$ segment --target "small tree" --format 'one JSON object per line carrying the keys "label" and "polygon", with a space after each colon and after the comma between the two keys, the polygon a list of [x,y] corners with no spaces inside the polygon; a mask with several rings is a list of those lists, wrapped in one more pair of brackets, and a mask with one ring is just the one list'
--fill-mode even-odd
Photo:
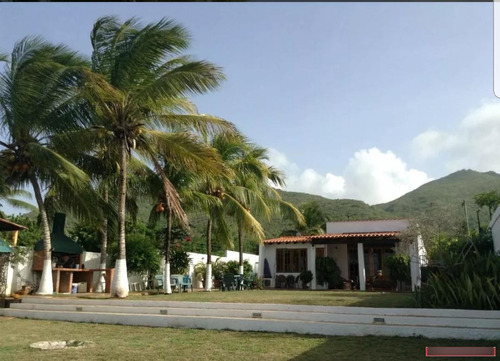
{"label": "small tree", "polygon": [[318,284],[323,285],[326,281],[328,284],[328,289],[338,288],[340,281],[340,276],[341,272],[334,259],[330,257],[317,257],[316,260],[316,275]]}
{"label": "small tree", "polygon": [[474,196],[475,203],[480,207],[484,207],[485,205],[488,209],[490,218],[491,219],[493,213],[499,205],[500,203],[500,192],[495,190],[492,190],[492,191],[480,193]]}
{"label": "small tree", "polygon": [[409,282],[411,278],[410,259],[408,255],[398,254],[400,255],[394,255],[387,257],[386,264],[389,270],[390,277],[394,282],[398,282],[398,289],[401,289],[401,282]]}
{"label": "small tree", "polygon": [[184,275],[185,274],[189,271],[189,267],[191,259],[190,258],[186,251],[180,250],[171,250],[170,257],[170,265],[172,273],[173,274],[180,274]]}

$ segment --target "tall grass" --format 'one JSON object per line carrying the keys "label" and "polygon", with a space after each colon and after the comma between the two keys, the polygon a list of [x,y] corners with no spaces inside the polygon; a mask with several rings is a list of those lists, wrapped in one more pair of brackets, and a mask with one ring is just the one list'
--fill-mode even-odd
{"label": "tall grass", "polygon": [[427,284],[423,286],[421,295],[417,295],[417,300],[421,299],[421,306],[427,307],[496,310],[500,309],[500,257],[491,252],[483,254],[478,252],[474,252],[465,258],[461,264],[457,264],[449,268],[436,270],[429,275]]}

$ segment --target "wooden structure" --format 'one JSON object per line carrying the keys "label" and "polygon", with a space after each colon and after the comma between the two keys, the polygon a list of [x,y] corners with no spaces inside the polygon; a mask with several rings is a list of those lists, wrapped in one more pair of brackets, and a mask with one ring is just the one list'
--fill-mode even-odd
{"label": "wooden structure", "polygon": [[12,246],[16,247],[17,243],[18,235],[19,230],[27,229],[27,227],[20,225],[5,219],[1,218],[0,219],[0,231],[13,231],[12,236]]}
{"label": "wooden structure", "polygon": [[75,283],[85,282],[87,285],[87,292],[93,292],[93,280],[94,272],[105,272],[106,287],[105,292],[110,294],[111,290],[111,284],[114,274],[114,268],[102,269],[83,269],[61,268],[54,268],[52,272],[54,288],[54,293],[71,293],[72,289],[72,284]]}
{"label": "wooden structure", "polygon": [[[87,292],[93,292],[93,280],[94,272],[105,272],[106,286],[105,292],[109,293],[114,273],[114,269],[83,269],[83,261],[82,257],[84,250],[82,246],[64,234],[65,220],[65,214],[59,213],[55,213],[54,220],[51,236],[52,258],[53,267],[52,272],[54,291],[56,293],[71,293],[72,289],[72,284],[83,282],[87,283]],[[33,271],[41,272],[43,270],[44,256],[44,246],[43,239],[36,243],[33,262]],[[68,262],[72,267],[67,266]]]}

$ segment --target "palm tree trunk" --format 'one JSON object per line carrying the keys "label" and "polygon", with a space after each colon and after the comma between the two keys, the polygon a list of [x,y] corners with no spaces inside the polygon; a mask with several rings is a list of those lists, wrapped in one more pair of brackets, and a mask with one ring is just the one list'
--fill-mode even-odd
{"label": "palm tree trunk", "polygon": [[[100,268],[106,268],[107,254],[108,222],[108,218],[106,215],[103,220],[103,222],[102,226],[100,230],[101,236],[101,245],[100,264]],[[105,186],[104,193],[104,200],[106,204],[107,206],[109,202],[109,192],[107,186]]]}
{"label": "palm tree trunk", "polygon": [[211,249],[212,225],[212,221],[209,217],[207,224],[207,231],[206,235],[207,239],[207,259],[206,272],[205,287],[205,291],[211,291],[212,285],[212,274],[211,253]]}
{"label": "palm tree trunk", "polygon": [[[108,230],[108,219],[105,215],[102,225],[100,229],[101,239],[101,245],[100,264],[99,269],[105,269],[107,265],[107,252]],[[103,272],[98,280],[95,288],[96,292],[105,292],[106,287],[105,280],[105,273]],[[104,199],[106,204],[110,203],[109,202],[109,192],[107,186],[105,186],[104,191]]]}
{"label": "palm tree trunk", "polygon": [[119,225],[118,223],[119,231],[119,253],[116,261],[115,272],[112,286],[111,295],[121,298],[127,297],[129,292],[128,285],[128,280],[126,258],[125,229],[126,208],[125,201],[126,203],[127,181],[126,177],[127,175],[127,158],[128,154],[126,137],[124,136],[121,147],[120,167],[119,186],[119,196],[118,209]]}
{"label": "palm tree trunk", "polygon": [[44,259],[41,279],[37,293],[41,295],[49,295],[53,294],[52,264],[51,253],[51,241],[49,225],[41,191],[38,181],[34,173],[30,178],[34,191],[37,204],[39,209],[42,226],[42,231],[44,243]]}
{"label": "palm tree trunk", "polygon": [[238,234],[239,254],[239,274],[243,274],[244,267],[243,266],[243,228],[240,222],[238,222]]}
{"label": "palm tree trunk", "polygon": [[163,281],[164,287],[164,291],[167,295],[172,293],[170,279],[170,249],[172,234],[172,211],[169,206],[168,211],[167,226],[165,244],[165,262],[164,283]]}

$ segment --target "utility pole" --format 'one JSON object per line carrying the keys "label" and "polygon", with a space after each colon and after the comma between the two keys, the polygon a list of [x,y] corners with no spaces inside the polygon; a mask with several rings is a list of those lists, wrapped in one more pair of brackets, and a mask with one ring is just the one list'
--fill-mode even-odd
{"label": "utility pole", "polygon": [[470,236],[469,220],[468,217],[466,202],[467,201],[463,200],[462,205],[464,209],[466,223],[467,229],[467,235]]}
{"label": "utility pole", "polygon": [[477,209],[477,216],[478,228],[478,232],[481,233],[481,228],[480,219],[479,215],[480,209]]}

